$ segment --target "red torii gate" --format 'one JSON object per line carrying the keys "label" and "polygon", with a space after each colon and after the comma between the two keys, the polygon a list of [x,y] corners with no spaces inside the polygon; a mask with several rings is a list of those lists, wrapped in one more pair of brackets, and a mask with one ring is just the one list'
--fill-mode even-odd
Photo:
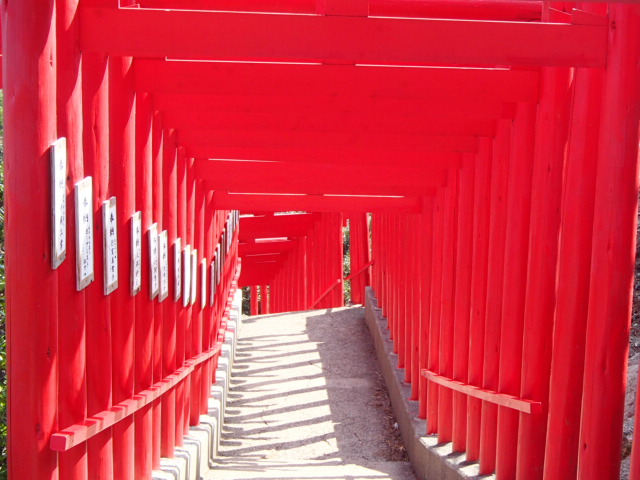
{"label": "red torii gate", "polygon": [[[228,210],[269,211],[297,209],[321,213],[313,234],[274,264],[282,268],[258,279],[273,281],[275,307],[306,306],[338,277],[327,271],[297,291],[302,265],[341,261],[335,236],[342,224],[340,212],[373,212],[373,285],[389,320],[400,361],[431,431],[480,464],[481,471],[506,479],[617,478],[634,252],[639,108],[640,6],[628,4],[554,2],[352,0],[348,2],[191,0],[151,0],[135,7],[110,0],[24,0],[3,4],[3,72],[6,116],[7,268],[10,404],[10,472],[18,478],[147,478],[162,454],[170,456],[203,405],[228,296],[235,283],[238,236],[223,241],[229,230]],[[88,175],[93,178],[94,229],[101,232],[100,204],[112,196],[117,198],[119,277],[128,280],[131,218],[139,210],[144,233],[156,222],[172,247],[178,238],[197,249],[196,265],[229,251],[213,307],[151,301],[148,257],[142,255],[142,292],[135,297],[122,285],[107,297],[98,281],[76,292],[75,244],[67,242],[67,261],[52,270],[49,148],[60,136],[68,139],[67,199],[74,207],[73,186]],[[538,405],[528,414],[507,407],[506,395]],[[102,279],[102,244],[96,241],[94,276]],[[77,234],[73,214],[65,222],[68,240]],[[336,288],[326,300],[330,306],[342,300]],[[54,439],[75,438],[67,451]]]}

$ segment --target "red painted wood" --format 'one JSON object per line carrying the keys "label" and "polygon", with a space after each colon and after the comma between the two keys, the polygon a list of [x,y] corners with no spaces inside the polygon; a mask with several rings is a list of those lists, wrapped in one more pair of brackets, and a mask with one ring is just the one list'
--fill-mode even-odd
{"label": "red painted wood", "polygon": [[[56,454],[48,449],[49,436],[57,429],[56,409],[58,372],[57,330],[58,318],[58,274],[51,270],[50,246],[49,173],[49,146],[56,138],[56,116],[55,65],[50,65],[50,59],[55,57],[54,1],[36,2],[27,1],[4,5],[2,10],[4,43],[4,93],[8,96],[5,105],[5,160],[6,239],[7,311],[7,371],[9,384],[7,417],[9,428],[8,461],[9,474],[13,478],[58,479]],[[74,262],[74,258],[67,258],[66,262]],[[35,193],[25,197],[24,192]],[[25,129],[21,125],[34,126]]]}
{"label": "red painted wood", "polygon": [[[464,158],[459,180],[457,229],[458,233],[455,272],[455,301],[452,321],[454,334],[453,359],[453,378],[457,379],[462,382],[468,382],[469,342],[469,337],[471,309],[471,274],[473,262],[473,222],[474,196],[476,159],[474,155],[467,154]],[[454,451],[466,451],[467,419],[467,400],[465,396],[453,393],[453,413],[452,438]]]}
{"label": "red painted wood", "polygon": [[[610,5],[611,20],[617,28],[610,30],[609,43],[610,52],[608,66],[604,75],[600,132],[599,138],[590,285],[585,364],[584,398],[582,406],[578,478],[583,479],[617,477],[619,472],[620,428],[622,424],[631,302],[633,279],[638,183],[637,149],[638,145],[638,119],[640,115],[640,103],[639,92],[640,72],[637,60],[640,56],[640,7],[636,5]],[[638,447],[634,444],[633,477],[638,478]],[[605,444],[595,455],[596,438]],[[608,371],[603,370],[602,365],[608,365]]]}
{"label": "red painted wood", "polygon": [[[81,45],[83,51],[106,51],[113,55],[228,60],[284,61],[360,64],[400,64],[419,65],[456,63],[462,65],[506,65],[514,63],[529,65],[548,65],[603,66],[606,55],[606,28],[599,25],[571,25],[531,22],[501,22],[458,20],[324,16],[284,14],[276,15],[230,12],[181,11],[142,9],[99,9],[82,9],[80,20],[87,28],[82,30]],[[416,44],[423,45],[420,49],[413,48]],[[299,38],[306,38],[301,45]]]}
{"label": "red painted wood", "polygon": [[[507,206],[506,201],[510,146],[510,122],[502,121],[499,126],[499,132],[494,141],[492,162],[489,231],[489,244],[487,276],[487,289],[485,326],[483,376],[482,388],[498,391],[498,378],[500,351],[500,335],[502,308],[503,275],[505,259],[506,218]],[[496,456],[497,406],[488,402],[483,402],[482,411],[480,450],[480,474],[492,473],[495,469]]]}
{"label": "red painted wood", "polygon": [[313,214],[289,214],[285,215],[269,216],[262,215],[246,216],[241,219],[240,240],[244,242],[260,238],[279,238],[304,236],[318,216]]}
{"label": "red painted wood", "polygon": [[[84,421],[87,413],[86,385],[86,347],[85,291],[76,292],[76,280],[75,215],[68,215],[66,224],[67,258],[57,269],[59,286],[58,321],[58,360],[59,364],[58,397],[58,424],[62,427]],[[73,21],[79,4],[76,0],[57,0],[56,5],[56,44],[57,136],[67,138],[67,212],[74,212],[74,185],[84,177],[82,158],[82,122],[81,55],[78,49],[79,25]],[[58,456],[59,474],[61,478],[84,480],[88,473],[86,444]]]}
{"label": "red painted wood", "polygon": [[[205,203],[205,196],[201,181],[194,184],[195,192],[194,229],[194,244],[198,251],[196,279],[198,279],[196,293],[196,299],[193,309],[193,327],[191,340],[193,356],[202,352],[203,318],[203,312],[201,300],[201,283],[203,279],[200,272],[200,267],[201,261],[204,256],[205,241],[204,241]],[[198,368],[194,372],[191,378],[191,399],[189,425],[194,426],[199,424],[199,418],[202,408],[200,403],[201,399],[202,385],[203,380],[202,375],[202,369]]]}
{"label": "red painted wood", "polygon": [[[418,232],[422,240],[421,257],[419,257],[420,267],[420,279],[419,279],[421,291],[420,300],[420,322],[419,327],[420,331],[419,346],[419,360],[418,365],[419,371],[426,369],[428,365],[430,340],[429,337],[429,318],[431,306],[431,292],[433,281],[431,274],[433,258],[432,256],[433,242],[433,199],[429,197],[425,197],[424,211],[419,220],[419,225]],[[420,375],[419,380],[419,418],[426,419],[427,411],[427,385],[426,378]],[[375,247],[376,243],[374,240],[373,244]]]}
{"label": "red painted wood", "polygon": [[[85,54],[82,59],[83,131],[83,153],[85,174],[93,178],[93,198],[94,232],[100,232],[102,228],[101,205],[108,198],[109,176],[108,99],[107,72],[107,58],[99,54]],[[111,329],[111,299],[105,295],[102,281],[96,281],[87,287],[85,295],[87,314],[91,313],[91,320],[86,326],[87,415],[92,416],[111,407],[112,400]],[[113,478],[113,443],[111,429],[107,429],[87,441],[88,463],[88,478]],[[99,279],[103,278],[103,252],[102,242],[94,242],[94,264],[95,278]]]}
{"label": "red painted wood", "polygon": [[563,204],[558,273],[558,291],[553,344],[566,347],[553,349],[549,401],[549,415],[545,455],[544,478],[548,479],[560,476],[575,477],[577,469],[578,456],[574,454],[578,449],[583,379],[588,303],[581,300],[589,296],[589,273],[591,261],[591,250],[600,110],[600,100],[602,93],[602,73],[597,70],[576,70],[574,102],[570,131],[565,178],[565,190]]}
{"label": "red painted wood", "polygon": [[466,395],[472,396],[507,408],[515,409],[524,413],[537,413],[541,408],[541,403],[533,401],[521,399],[513,396],[484,389],[471,385],[466,384],[435,373],[428,370],[423,370],[422,375],[433,382]]}
{"label": "red painted wood", "polygon": [[[529,245],[529,223],[531,207],[531,192],[532,170],[535,137],[536,105],[518,104],[512,131],[509,164],[507,195],[506,230],[504,275],[502,309],[498,392],[517,396],[520,391],[520,380],[524,318],[524,311]],[[510,409],[498,408],[498,422],[496,472],[498,479],[514,479],[516,472],[516,461],[518,422],[518,415]]]}
{"label": "red painted wood", "polygon": [[[476,157],[477,162],[475,175],[474,192],[473,247],[473,262],[471,276],[471,311],[469,337],[469,359],[468,380],[470,384],[479,385],[483,384],[484,356],[485,314],[486,310],[487,280],[489,237],[491,176],[492,166],[492,148],[490,139],[483,139],[480,143],[479,153]],[[467,438],[466,452],[468,460],[477,461],[480,455],[481,413],[482,404],[478,399],[468,398]]]}
{"label": "red painted wood", "polygon": [[556,70],[548,69],[542,72],[542,88],[537,122],[533,173],[532,204],[530,230],[531,245],[529,254],[528,277],[525,295],[525,305],[521,396],[543,402],[543,410],[539,415],[520,417],[518,442],[517,479],[542,479],[548,407],[549,383],[549,373],[551,366],[551,345],[555,304],[556,282],[561,193],[570,98],[569,94],[570,72],[565,69]]}
{"label": "red painted wood", "polygon": [[[135,99],[131,66],[131,58],[111,57],[109,61],[110,177],[110,192],[117,200],[118,252],[118,268],[119,288],[112,293],[113,403],[119,403],[132,397],[134,392],[133,374],[135,303],[127,287],[130,271],[130,245],[129,236],[123,233],[128,232],[131,216],[135,210],[135,136],[133,116]],[[126,480],[135,478],[134,465],[134,426],[132,417],[127,417],[114,426],[114,476]]]}
{"label": "red painted wood", "polygon": [[[150,388],[153,383],[154,306],[150,298],[149,271],[149,247],[147,238],[144,234],[141,239],[142,263],[141,291],[135,297],[136,322],[135,327],[135,391],[139,392]],[[146,232],[152,223],[153,203],[152,113],[151,99],[148,95],[139,93],[136,97],[136,174],[135,194],[136,198],[136,210],[142,212],[142,231]],[[150,479],[153,466],[153,413],[151,403],[135,414],[135,474],[138,479]],[[130,282],[123,281],[119,286],[125,289],[130,286]]]}
{"label": "red painted wood", "polygon": [[[161,156],[162,162],[162,168],[160,172],[162,177],[162,228],[159,232],[166,230],[167,234],[169,254],[169,282],[168,297],[158,306],[163,309],[162,318],[162,370],[164,376],[169,375],[177,369],[182,367],[183,363],[177,359],[177,304],[174,300],[174,246],[178,233],[178,165],[175,132],[165,128],[163,118],[163,139]],[[174,445],[182,445],[181,440],[182,436],[175,433],[177,420],[175,412],[180,406],[176,400],[176,389],[168,392],[162,399],[163,429],[168,451],[173,451]]]}
{"label": "red painted wood", "polygon": [[[457,226],[458,204],[457,206],[460,173],[456,170],[448,173],[449,181],[445,193],[443,212],[444,229],[443,236],[442,294],[440,321],[439,373],[452,379],[453,373],[454,333],[454,303],[457,297],[455,286],[456,274],[455,270],[457,247]],[[438,442],[450,442],[453,437],[453,401],[452,392],[448,389],[439,389],[438,408]]]}

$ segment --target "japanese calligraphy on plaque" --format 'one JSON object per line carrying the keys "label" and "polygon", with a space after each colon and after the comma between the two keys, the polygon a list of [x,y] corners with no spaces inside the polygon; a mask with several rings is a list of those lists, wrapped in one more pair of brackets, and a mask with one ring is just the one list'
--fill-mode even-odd
{"label": "japanese calligraphy on plaque", "polygon": [[131,247],[132,251],[131,260],[131,295],[134,296],[141,290],[142,276],[142,223],[141,212],[139,211],[134,213],[131,219]]}
{"label": "japanese calligraphy on plaque", "polygon": [[197,271],[198,267],[197,256],[197,249],[193,249],[191,256],[191,286],[190,301],[191,305],[195,304],[196,299],[197,295]]}
{"label": "japanese calligraphy on plaque", "polygon": [[118,258],[117,227],[116,198],[112,197],[102,203],[102,209],[103,224],[104,280],[104,294],[107,295],[114,291],[118,286]]}
{"label": "japanese calligraphy on plaque", "polygon": [[168,256],[168,231],[164,230],[159,236],[159,253],[160,257],[159,261],[160,271],[160,286],[159,301],[161,302],[166,299],[169,293],[169,262]]}
{"label": "japanese calligraphy on plaque", "polygon": [[211,262],[210,269],[210,298],[209,303],[212,307],[214,305],[216,286],[215,282],[216,268],[216,264],[215,259]]}
{"label": "japanese calligraphy on plaque", "polygon": [[201,261],[201,307],[204,308],[206,307],[207,299],[207,261],[203,258]]}
{"label": "japanese calligraphy on plaque", "polygon": [[216,248],[216,260],[217,264],[216,273],[216,285],[219,285],[221,280],[222,263],[221,252],[222,252],[220,244],[218,244]]}
{"label": "japanese calligraphy on plaque", "polygon": [[66,187],[67,165],[67,157],[66,138],[63,137],[57,140],[50,146],[51,188],[51,265],[54,270],[63,262],[66,257],[66,244],[67,240],[66,233]]}
{"label": "japanese calligraphy on plaque", "polygon": [[174,276],[175,280],[174,284],[175,288],[175,301],[178,301],[180,299],[182,291],[182,258],[181,239],[177,238],[174,244]]}
{"label": "japanese calligraphy on plaque", "polygon": [[76,232],[76,284],[78,292],[94,281],[94,256],[93,241],[94,237],[93,222],[93,210],[92,177],[87,177],[75,184],[74,189]]}
{"label": "japanese calligraphy on plaque", "polygon": [[185,308],[189,304],[191,296],[191,246],[186,244],[183,254],[183,268],[184,272],[183,283],[183,305]]}
{"label": "japanese calligraphy on plaque", "polygon": [[150,282],[150,298],[153,299],[159,294],[160,290],[159,254],[159,249],[158,226],[156,222],[148,229],[149,243],[149,254],[150,276],[149,274]]}

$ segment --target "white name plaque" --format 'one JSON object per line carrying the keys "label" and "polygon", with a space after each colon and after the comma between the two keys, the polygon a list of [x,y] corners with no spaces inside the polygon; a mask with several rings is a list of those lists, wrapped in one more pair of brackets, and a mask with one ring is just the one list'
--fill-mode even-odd
{"label": "white name plaque", "polygon": [[159,253],[160,257],[159,261],[160,271],[160,286],[159,301],[161,302],[166,299],[169,293],[169,279],[168,248],[168,231],[164,230],[159,236]]}
{"label": "white name plaque", "polygon": [[174,244],[174,271],[175,301],[178,301],[180,299],[182,291],[182,258],[181,239],[177,238]]}
{"label": "white name plaque", "polygon": [[141,212],[139,211],[134,213],[131,219],[131,247],[132,251],[131,260],[131,295],[134,296],[141,290],[142,276],[142,223]]}
{"label": "white name plaque", "polygon": [[66,257],[66,187],[67,165],[67,157],[66,138],[63,137],[54,142],[50,148],[51,190],[51,224],[52,230],[51,235],[51,265],[54,270],[63,262]]}
{"label": "white name plaque", "polygon": [[183,268],[184,272],[183,283],[183,305],[185,308],[189,304],[191,296],[191,246],[186,244],[183,254]]}
{"label": "white name plaque", "polygon": [[158,224],[155,223],[148,229],[149,243],[150,285],[150,298],[153,299],[159,294],[160,288],[159,265],[159,253],[158,230]]}
{"label": "white name plaque", "polygon": [[115,196],[103,202],[102,207],[103,226],[104,278],[104,294],[107,295],[113,292],[118,286],[118,256],[116,200]]}
{"label": "white name plaque", "polygon": [[93,242],[94,238],[93,227],[93,212],[92,181],[92,177],[87,177],[74,185],[76,232],[76,284],[78,292],[94,281],[94,255]]}

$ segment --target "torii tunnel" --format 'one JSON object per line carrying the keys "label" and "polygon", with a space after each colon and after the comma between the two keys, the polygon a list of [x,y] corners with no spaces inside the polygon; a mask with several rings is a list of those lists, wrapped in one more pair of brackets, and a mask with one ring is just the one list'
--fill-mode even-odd
{"label": "torii tunnel", "polygon": [[[253,314],[343,306],[343,224],[350,222],[353,301],[363,302],[365,285],[373,288],[427,431],[500,480],[617,479],[619,475],[635,255],[640,101],[640,6],[635,2],[557,2],[517,0],[138,0],[3,0],[2,11],[5,134],[9,413],[9,468],[11,479],[147,479],[204,411],[226,326],[230,296],[240,286],[251,286]],[[633,443],[631,479],[640,480],[640,447]]]}

